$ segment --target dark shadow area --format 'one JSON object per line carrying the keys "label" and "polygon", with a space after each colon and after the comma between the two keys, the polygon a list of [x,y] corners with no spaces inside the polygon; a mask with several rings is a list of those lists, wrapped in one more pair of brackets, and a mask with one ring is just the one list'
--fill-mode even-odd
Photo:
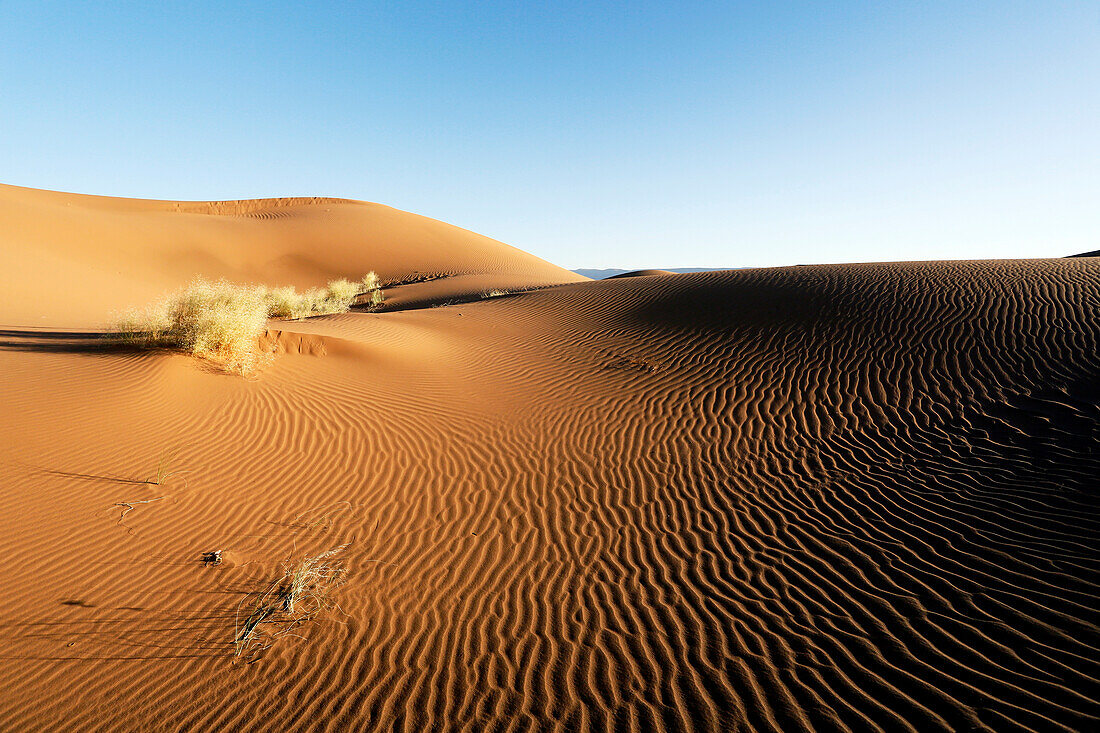
{"label": "dark shadow area", "polygon": [[[166,614],[145,617],[122,615],[74,620],[51,619],[38,622],[12,623],[0,626],[0,638],[7,650],[0,659],[69,661],[118,660],[143,661],[232,656],[234,613],[228,609],[221,613],[191,616]],[[34,641],[39,650],[20,653],[10,652],[12,645]],[[62,605],[84,609],[95,608],[80,601],[63,601]],[[120,608],[112,610],[133,613],[134,609]],[[53,645],[56,651],[47,651]]]}
{"label": "dark shadow area", "polygon": [[19,329],[0,329],[0,350],[54,353],[135,353],[151,350],[126,343],[103,332],[53,331],[17,330]]}
{"label": "dark shadow area", "polygon": [[88,481],[101,481],[134,485],[156,485],[149,481],[138,480],[114,476],[68,472],[48,469],[36,469],[42,473],[67,478]]}
{"label": "dark shadow area", "polygon": [[53,476],[90,482],[106,482],[140,486],[155,485],[149,481],[102,473],[72,472],[46,468],[42,466],[22,461],[13,460],[5,463],[10,466],[17,467],[33,476]]}

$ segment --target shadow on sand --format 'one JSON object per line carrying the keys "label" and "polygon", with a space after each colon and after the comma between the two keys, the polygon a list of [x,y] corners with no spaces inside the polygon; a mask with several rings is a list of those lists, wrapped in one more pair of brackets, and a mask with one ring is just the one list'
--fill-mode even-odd
{"label": "shadow on sand", "polygon": [[102,331],[55,331],[2,328],[0,332],[0,350],[48,353],[82,353],[86,354],[109,353],[136,353],[150,350],[125,343]]}

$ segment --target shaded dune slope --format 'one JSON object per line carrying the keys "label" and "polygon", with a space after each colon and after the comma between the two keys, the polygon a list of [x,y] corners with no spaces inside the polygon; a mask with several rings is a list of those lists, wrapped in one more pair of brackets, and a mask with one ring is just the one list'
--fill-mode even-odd
{"label": "shaded dune slope", "polygon": [[[213,374],[183,356],[102,352],[73,334],[7,336],[0,351],[0,396],[9,411],[0,428],[0,550],[15,561],[0,569],[6,593],[0,729],[138,729],[154,720],[165,729],[467,730],[548,728],[650,730],[1084,730],[1098,724],[1097,506],[1100,269],[1088,260],[830,266],[647,277],[581,283],[443,308],[328,317],[271,326],[279,357],[255,382]],[[249,665],[230,665],[233,613],[243,594],[272,576],[281,558],[347,543],[350,572],[336,611],[307,625]],[[168,447],[185,474],[158,488],[139,484]],[[111,503],[159,497],[117,521]],[[224,547],[226,566],[204,569],[197,553]],[[72,695],[42,697],[60,685]]]}
{"label": "shaded dune slope", "polygon": [[199,275],[245,283],[288,284],[307,289],[338,277],[357,278],[373,269],[387,282],[446,275],[481,276],[475,287],[515,287],[577,281],[585,279],[511,246],[448,224],[376,204],[350,200],[312,197],[213,202],[174,202],[80,195],[0,185],[0,271],[4,272],[5,292],[0,299],[0,326],[93,327],[103,324],[115,310],[144,305]]}
{"label": "shaded dune slope", "polygon": [[606,279],[612,279],[647,276],[660,275],[669,275],[673,274],[671,271],[659,269],[643,269],[612,275]]}

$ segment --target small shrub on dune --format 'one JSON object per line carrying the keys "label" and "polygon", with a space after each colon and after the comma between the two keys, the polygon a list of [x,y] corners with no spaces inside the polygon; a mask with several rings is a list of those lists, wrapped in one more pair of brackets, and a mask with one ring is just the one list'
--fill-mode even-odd
{"label": "small shrub on dune", "polygon": [[264,289],[242,287],[223,281],[212,283],[199,279],[177,297],[169,311],[172,324],[168,332],[169,342],[198,356],[220,361],[232,370],[249,371],[255,365],[256,341],[265,328],[268,317],[268,306],[264,296]]}
{"label": "small shrub on dune", "polygon": [[362,291],[360,283],[353,282],[346,279],[339,279],[328,282],[328,286],[329,297],[337,301],[351,303]]}
{"label": "small shrub on dune", "polygon": [[269,316],[275,318],[299,318],[303,315],[301,297],[292,286],[269,288],[264,294]]}
{"label": "small shrub on dune", "polygon": [[111,328],[113,335],[125,343],[136,345],[156,345],[165,340],[165,335],[171,326],[171,321],[168,315],[169,302],[165,301],[154,306],[141,310],[130,310],[117,317]]}
{"label": "small shrub on dune", "polygon": [[345,279],[329,281],[323,303],[326,312],[335,313],[347,311],[361,291],[360,283],[355,283]]}
{"label": "small shrub on dune", "polygon": [[300,305],[301,313],[300,318],[308,317],[314,315],[321,315],[333,312],[328,307],[326,302],[327,296],[327,290],[318,288],[311,288],[303,293]]}
{"label": "small shrub on dune", "polygon": [[225,281],[211,282],[200,278],[167,299],[147,309],[128,312],[118,319],[112,329],[113,333],[125,342],[140,346],[179,348],[197,356],[215,359],[234,371],[248,371],[254,366],[257,335],[263,331],[267,318],[267,311],[262,289],[236,286]]}
{"label": "small shrub on dune", "polygon": [[117,319],[110,332],[122,341],[139,346],[177,348],[220,363],[229,370],[244,373],[252,371],[256,367],[258,342],[270,317],[298,319],[316,315],[347,312],[358,296],[366,292],[364,283],[342,279],[331,281],[325,289],[312,289],[300,294],[292,287],[239,286],[223,280],[212,282],[200,278],[163,301],[145,310],[127,312]]}
{"label": "small shrub on dune", "polygon": [[384,295],[380,280],[375,272],[371,271],[362,278],[361,282],[364,292],[369,293],[370,297],[370,305],[375,306],[380,305],[383,301]]}

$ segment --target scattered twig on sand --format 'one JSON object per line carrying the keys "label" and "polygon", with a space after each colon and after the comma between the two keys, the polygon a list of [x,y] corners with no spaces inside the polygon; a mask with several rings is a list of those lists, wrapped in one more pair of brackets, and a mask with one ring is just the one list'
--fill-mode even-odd
{"label": "scattered twig on sand", "polygon": [[[173,468],[173,462],[180,451],[187,445],[171,449],[167,449],[161,453],[155,474],[147,477],[144,482],[134,481],[132,483],[154,486],[162,486],[170,479],[175,476],[183,476],[184,473]],[[120,508],[121,512],[117,523],[124,526],[123,519],[139,505],[148,504],[166,499],[169,495],[164,495],[155,498],[118,502],[111,505],[110,509]],[[183,477],[183,487],[187,488],[187,479]],[[128,533],[133,534],[133,528],[127,526]]]}
{"label": "scattered twig on sand", "polygon": [[[312,509],[304,511],[292,519],[290,523],[291,525],[303,527],[307,529],[313,529],[322,525],[326,530],[332,525],[332,515],[338,512],[350,510],[352,507],[351,501],[343,500],[318,510]],[[303,517],[308,517],[313,514],[313,518],[303,522]]]}
{"label": "scattered twig on sand", "polygon": [[117,524],[121,524],[126,515],[138,505],[151,503],[162,500],[167,497],[163,496],[145,500],[138,500],[127,502],[121,502],[113,504],[112,507],[123,507],[123,508]]}

